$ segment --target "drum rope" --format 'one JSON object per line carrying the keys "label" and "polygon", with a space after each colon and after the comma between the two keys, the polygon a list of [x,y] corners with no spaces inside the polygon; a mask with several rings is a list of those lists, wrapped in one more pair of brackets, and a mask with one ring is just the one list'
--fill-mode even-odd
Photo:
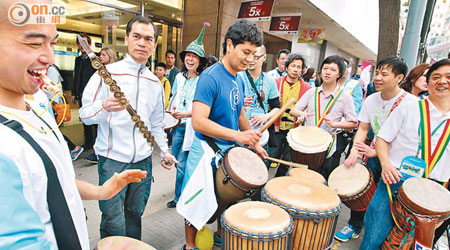
{"label": "drum rope", "polygon": [[317,127],[321,127],[322,124],[325,116],[331,111],[335,104],[338,99],[342,93],[343,91],[343,89],[339,89],[337,93],[336,94],[336,98],[332,97],[326,106],[322,116],[320,114],[320,97],[319,88],[316,88],[315,93],[315,115],[316,125]]}

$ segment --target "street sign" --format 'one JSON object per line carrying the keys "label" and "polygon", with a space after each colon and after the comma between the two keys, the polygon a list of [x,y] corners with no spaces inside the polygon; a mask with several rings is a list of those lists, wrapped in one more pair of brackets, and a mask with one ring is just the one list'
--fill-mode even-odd
{"label": "street sign", "polygon": [[274,34],[298,34],[298,31],[301,17],[301,13],[296,13],[294,14],[284,14],[276,15],[272,16],[269,32],[269,33]]}
{"label": "street sign", "polygon": [[274,4],[274,0],[242,0],[238,16],[239,19],[247,19],[253,21],[266,21],[270,20],[273,4]]}

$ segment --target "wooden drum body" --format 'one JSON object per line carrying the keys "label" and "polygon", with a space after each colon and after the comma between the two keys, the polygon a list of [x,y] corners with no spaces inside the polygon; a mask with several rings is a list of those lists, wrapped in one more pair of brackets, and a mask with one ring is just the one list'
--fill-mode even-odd
{"label": "wooden drum body", "polygon": [[366,211],[376,190],[376,186],[371,171],[361,164],[358,163],[351,167],[347,167],[343,165],[336,168],[330,175],[328,181],[328,186],[338,194],[344,204],[351,209],[355,211]]}
{"label": "wooden drum body", "polygon": [[289,170],[288,175],[289,176],[303,180],[305,180],[323,184],[326,184],[326,180],[325,179],[322,175],[317,172],[307,169],[297,168],[293,168]]}
{"label": "wooden drum body", "polygon": [[293,226],[292,220],[288,213],[280,207],[267,203],[255,201],[249,201],[236,204],[227,209],[223,214],[221,218],[222,228],[222,250],[288,250]]}
{"label": "wooden drum body", "polygon": [[287,135],[287,140],[289,145],[291,149],[292,161],[297,163],[309,165],[308,166],[309,169],[319,172],[322,164],[327,154],[328,149],[332,141],[331,135],[326,131],[320,128],[312,126],[300,126],[290,130]]}
{"label": "wooden drum body", "polygon": [[141,241],[137,240],[133,238],[122,236],[111,236],[104,238],[99,241],[96,249],[102,249],[111,238],[113,244],[109,247],[114,247],[116,248],[120,246],[125,242],[130,242],[129,248],[131,249],[148,250],[156,250],[156,249],[145,243]]}
{"label": "wooden drum body", "polygon": [[294,225],[290,249],[296,250],[300,249],[317,250],[321,250],[329,248],[332,243],[341,206],[340,200],[336,193],[324,184],[301,180],[297,178],[289,177],[278,177],[269,181],[263,189],[262,196],[265,201],[279,206],[283,208],[293,217]]}
{"label": "wooden drum body", "polygon": [[402,230],[394,226],[384,243],[382,244],[381,249],[399,249],[402,239],[406,236],[405,232],[409,233],[414,229],[414,239],[408,236],[403,248],[408,250],[414,244],[423,248],[428,249],[432,248],[435,229],[445,220],[449,218],[450,214],[450,192],[441,185],[433,181],[422,178],[409,178],[398,188],[396,196],[394,200],[394,214]]}
{"label": "wooden drum body", "polygon": [[248,149],[241,147],[234,147],[226,152],[221,164],[217,171],[215,179],[216,189],[216,193],[218,204],[218,208],[213,218],[214,219],[221,215],[221,214],[230,203],[249,197],[257,190],[263,187],[266,183],[268,179],[268,171],[264,163],[255,153]]}

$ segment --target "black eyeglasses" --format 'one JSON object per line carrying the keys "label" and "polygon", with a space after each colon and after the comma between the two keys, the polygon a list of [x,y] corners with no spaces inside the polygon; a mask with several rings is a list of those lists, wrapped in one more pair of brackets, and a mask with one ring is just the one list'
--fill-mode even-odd
{"label": "black eyeglasses", "polygon": [[253,54],[253,56],[254,60],[258,60],[266,54],[264,53],[260,55]]}

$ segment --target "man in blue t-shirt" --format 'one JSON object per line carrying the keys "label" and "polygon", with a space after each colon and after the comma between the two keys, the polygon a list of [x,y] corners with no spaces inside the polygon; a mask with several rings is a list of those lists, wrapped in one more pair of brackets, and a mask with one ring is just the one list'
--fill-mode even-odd
{"label": "man in blue t-shirt", "polygon": [[[197,167],[205,161],[210,165],[214,156],[210,158],[204,157],[205,149],[204,135],[211,137],[217,145],[223,151],[233,146],[237,143],[251,145],[262,158],[267,157],[267,153],[258,143],[262,135],[258,130],[252,130],[249,122],[242,108],[244,104],[244,83],[237,79],[237,73],[244,70],[253,58],[257,47],[261,46],[263,41],[263,34],[257,25],[246,20],[238,20],[227,31],[223,45],[224,56],[221,62],[215,64],[204,71],[199,79],[193,101],[192,120],[195,136],[187,162],[186,170],[182,190],[184,190]],[[181,249],[195,249],[195,236],[198,228],[202,228],[199,223],[195,224],[193,220],[197,221],[195,217],[201,217],[206,208],[199,206],[186,213],[182,212],[182,206],[192,201],[177,203],[177,210],[186,218],[186,245]]]}

